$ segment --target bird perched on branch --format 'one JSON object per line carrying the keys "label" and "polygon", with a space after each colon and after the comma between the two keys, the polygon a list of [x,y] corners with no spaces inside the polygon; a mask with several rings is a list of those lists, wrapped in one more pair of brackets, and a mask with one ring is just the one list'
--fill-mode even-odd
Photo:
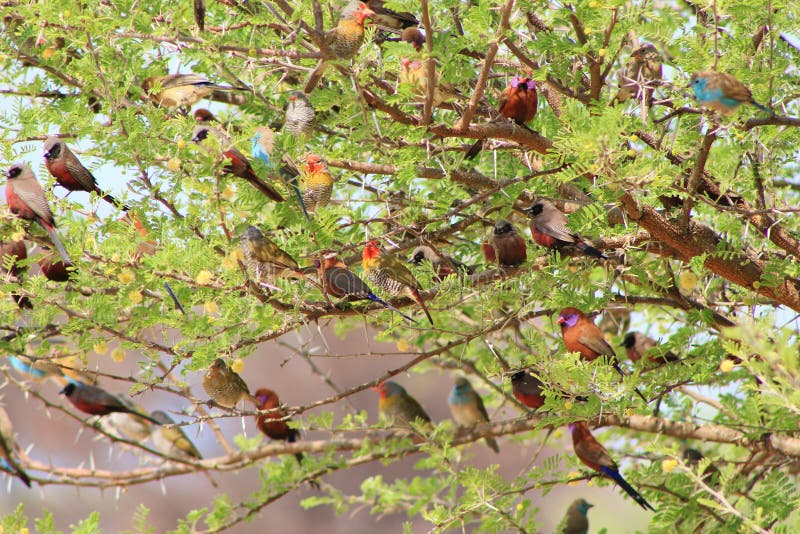
{"label": "bird perched on branch", "polygon": [[257,404],[258,400],[249,393],[249,389],[245,381],[235,372],[230,368],[222,358],[217,358],[211,365],[203,376],[202,383],[203,389],[215,403],[226,408],[234,408],[241,400],[245,399]]}
{"label": "bird perched on branch", "polygon": [[[466,378],[460,377],[456,379],[455,384],[448,398],[448,404],[454,420],[459,426],[470,427],[480,424],[489,423],[489,417],[481,397],[473,388],[470,383]],[[499,447],[496,441],[493,437],[485,437],[485,442],[495,453],[499,453]]]}
{"label": "bird perched on branch", "polygon": [[[275,169],[275,164],[272,160],[272,154],[274,150],[274,137],[275,133],[271,128],[264,126],[258,126],[255,130],[254,134],[252,138],[251,153],[252,157],[263,162],[273,173]],[[284,154],[279,172],[284,180],[293,190],[306,219],[310,219],[309,215],[298,186],[298,181],[299,171],[286,153]]]}
{"label": "bird perched on branch", "polygon": [[116,412],[129,413],[145,419],[155,424],[161,424],[149,415],[137,411],[123,401],[115,395],[109,393],[101,388],[87,384],[70,382],[62,389],[60,393],[65,395],[70,402],[79,410],[90,415],[105,415]]}
{"label": "bird perched on branch", "polygon": [[246,156],[235,146],[230,138],[221,130],[213,126],[205,125],[200,125],[194,130],[192,141],[199,143],[207,139],[212,135],[216,137],[219,142],[224,157],[231,162],[224,167],[224,172],[232,174],[247,181],[263,194],[272,200],[281,203],[284,199],[280,193],[271,185],[262,180],[255,172]]}
{"label": "bird perched on branch", "polygon": [[37,222],[48,234],[63,260],[67,265],[72,263],[57,233],[54,218],[43,189],[28,165],[24,163],[15,163],[8,168],[6,172],[7,183],[5,189],[5,197],[10,210],[13,214],[22,219]]}
{"label": "bird perched on branch", "polygon": [[656,511],[632,486],[624,480],[617,465],[613,460],[607,450],[592,435],[585,421],[577,421],[569,424],[569,429],[572,436],[574,451],[577,457],[589,468],[613,480],[645,510]]}
{"label": "bird perched on branch", "polygon": [[407,12],[398,12],[384,7],[384,0],[367,0],[366,4],[374,13],[372,20],[375,25],[382,29],[387,29],[396,31],[418,26],[420,21],[411,13]]}
{"label": "bird perched on branch", "polygon": [[515,267],[523,263],[527,260],[527,248],[525,240],[517,231],[513,224],[505,219],[499,219],[494,223],[492,235],[491,243],[483,243],[482,248],[486,261],[490,263],[496,262],[502,267],[504,266]]}
{"label": "bird perched on branch", "polygon": [[749,88],[730,74],[712,71],[704,71],[693,74],[689,84],[697,100],[701,105],[716,111],[724,115],[729,115],[744,103],[751,104],[768,113],[773,113],[770,109],[755,101]]}
{"label": "bird perched on branch", "polygon": [[72,266],[64,263],[49,247],[42,247],[41,257],[37,262],[41,272],[48,280],[56,282],[66,282],[70,280],[72,272],[68,268]]}
{"label": "bird perched on branch", "polygon": [[309,213],[314,213],[319,209],[327,206],[331,198],[334,181],[326,165],[318,155],[314,154],[307,154],[305,158],[305,164],[302,170],[299,183],[299,187],[302,194],[303,201]]}
{"label": "bird perched on branch", "polygon": [[[271,413],[265,414],[259,414],[255,416],[256,424],[260,431],[265,435],[271,439],[293,443],[299,440],[301,434],[296,428],[288,426],[287,411],[281,407],[280,399],[275,392],[267,388],[260,388],[255,392],[256,406],[257,410],[266,411],[270,409]],[[295,457],[300,464],[304,457],[302,453],[297,453]]]}
{"label": "bird perched on branch", "polygon": [[14,432],[12,423],[5,409],[0,406],[0,460],[3,460],[3,466],[20,479],[27,487],[31,488],[31,481],[28,475],[20,466],[15,457],[17,446],[14,437]]}
{"label": "bird perched on branch", "polygon": [[342,10],[336,26],[323,35],[320,50],[323,56],[315,69],[308,78],[303,92],[309,94],[315,89],[328,65],[330,60],[350,60],[355,57],[364,42],[364,23],[366,19],[374,16],[375,12],[364,3],[357,0],[352,0]]}
{"label": "bird perched on branch", "polygon": [[295,136],[302,138],[310,136],[314,131],[316,123],[316,112],[307,95],[301,91],[292,91],[289,97],[289,101],[286,108],[284,120],[284,130]]}
{"label": "bird perched on branch", "polygon": [[[424,61],[418,60],[410,60],[406,58],[401,58],[401,69],[399,73],[398,80],[400,83],[407,84],[413,87],[418,101],[424,101],[426,97],[428,89],[428,72]],[[462,96],[455,89],[452,85],[440,82],[438,74],[435,70],[435,84],[433,100],[433,107],[437,107],[446,102]]]}
{"label": "bird perched on branch", "polygon": [[362,266],[367,276],[368,280],[388,293],[394,296],[407,296],[420,305],[430,323],[435,324],[419,292],[422,288],[417,280],[396,256],[385,254],[377,240],[372,240],[365,246],[362,256]]}
{"label": "bird perched on branch", "polygon": [[524,369],[513,374],[511,378],[512,390],[513,396],[524,405],[535,410],[543,406],[545,402],[544,393],[544,385],[540,380]]}
{"label": "bird perched on branch", "polygon": [[554,532],[558,534],[588,534],[589,524],[587,515],[589,510],[594,505],[581,498],[572,502],[561,522]]}
{"label": "bird perched on branch", "polygon": [[43,145],[43,154],[47,168],[58,184],[65,188],[70,192],[79,191],[93,192],[109,203],[126,211],[130,208],[121,203],[111,195],[102,191],[98,186],[95,178],[92,174],[77,158],[64,141],[55,136],[48,136]]}
{"label": "bird perched on branch", "polygon": [[[202,459],[202,456],[196,447],[186,435],[180,427],[174,426],[168,427],[160,426],[153,431],[151,435],[152,441],[155,449],[165,455],[170,457],[187,460],[197,460]],[[160,410],[155,410],[150,415],[162,425],[174,425],[175,421],[166,413]]]}
{"label": "bird perched on branch", "polygon": [[568,227],[568,218],[550,202],[546,200],[539,200],[523,211],[531,217],[530,229],[533,239],[539,245],[549,249],[560,249],[568,247],[572,247],[584,254],[603,259],[608,259],[607,255],[585,242],[578,234],[571,231]]}
{"label": "bird perched on branch", "polygon": [[661,57],[654,45],[647,43],[640,46],[634,50],[625,66],[617,74],[617,81],[619,89],[614,99],[617,103],[624,103],[632,97],[642,102],[649,108],[652,104],[654,90],[663,79]]}
{"label": "bird perched on branch", "polygon": [[263,235],[261,231],[254,226],[249,226],[240,240],[240,245],[247,267],[253,277],[260,283],[272,283],[277,276],[289,276],[300,272],[299,265],[290,255],[281,249],[272,241]]}
{"label": "bird perched on branch", "polygon": [[[616,371],[624,378],[626,374],[617,361],[615,352],[605,339],[599,328],[582,311],[568,306],[560,311],[557,321],[561,328],[563,340],[567,351],[579,353],[584,360],[591,361],[601,356],[606,356]],[[636,387],[636,392],[647,404],[647,400]]]}
{"label": "bird perched on branch", "polygon": [[416,322],[412,318],[378,297],[373,293],[367,284],[346,266],[339,258],[334,256],[325,258],[321,261],[315,259],[314,264],[317,269],[319,278],[325,291],[329,294],[337,298],[353,300],[362,300],[367,299],[377,303],[392,311],[397,313],[410,322]]}
{"label": "bird perched on branch", "polygon": [[[515,75],[500,97],[498,102],[497,111],[499,115],[514,122],[520,126],[527,128],[526,124],[535,118],[538,108],[538,97],[535,83],[531,78]],[[465,154],[466,159],[472,159],[478,155],[483,148],[484,140],[479,138]]]}
{"label": "bird perched on branch", "polygon": [[219,85],[211,82],[202,75],[193,74],[175,74],[163,76],[154,76],[146,78],[142,84],[146,96],[156,105],[172,109],[179,108],[187,108],[216,91],[246,90],[244,88]]}
{"label": "bird perched on branch", "polygon": [[424,261],[430,262],[436,275],[434,279],[437,282],[441,282],[448,276],[462,272],[468,274],[472,274],[472,269],[466,265],[443,253],[435,250],[431,247],[426,245],[421,245],[414,249],[408,262],[419,266]]}
{"label": "bird perched on branch", "polygon": [[661,364],[669,362],[677,361],[678,357],[673,353],[668,351],[661,353],[657,347],[658,343],[653,339],[638,332],[629,332],[624,336],[623,345],[626,350],[627,357],[632,361],[636,362],[646,355],[649,360],[654,363]]}
{"label": "bird perched on branch", "polygon": [[390,422],[399,427],[411,428],[412,424],[418,421],[422,423],[431,424],[431,419],[419,403],[411,396],[407,392],[401,385],[393,381],[381,382],[375,389],[379,392],[379,413],[381,418]]}
{"label": "bird perched on branch", "polygon": [[[20,263],[27,258],[27,249],[24,240],[14,241],[4,241],[0,240],[0,273],[6,282],[12,282],[21,283],[22,275],[27,271],[28,267]],[[15,293],[10,295],[20,309],[32,309],[33,305],[28,297]]]}

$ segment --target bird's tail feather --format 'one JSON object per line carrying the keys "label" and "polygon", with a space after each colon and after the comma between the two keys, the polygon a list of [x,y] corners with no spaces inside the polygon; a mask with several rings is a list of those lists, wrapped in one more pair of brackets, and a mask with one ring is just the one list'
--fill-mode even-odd
{"label": "bird's tail feather", "polygon": [[45,226],[43,226],[47,232],[52,242],[56,248],[59,254],[66,265],[72,265],[71,259],[70,259],[68,254],[59,237],[57,231],[54,227],[49,228]]}
{"label": "bird's tail feather", "polygon": [[374,294],[370,292],[367,296],[369,300],[373,301],[400,315],[404,318],[410,322],[415,323],[416,321],[412,318],[393,306],[387,302],[381,299]]}
{"label": "bird's tail feather", "polygon": [[318,65],[310,75],[304,87],[304,93],[308,95],[314,90],[321,80],[322,76],[328,65],[328,62],[324,60],[320,60]]}
{"label": "bird's tail feather", "polygon": [[619,471],[605,467],[601,467],[601,471],[610,477],[632,498],[644,509],[655,512],[655,509],[646,501],[644,497],[637,492],[622,476]]}
{"label": "bird's tail feather", "polygon": [[602,259],[610,259],[607,255],[602,252],[594,247],[584,242],[578,243],[578,247],[584,254]]}

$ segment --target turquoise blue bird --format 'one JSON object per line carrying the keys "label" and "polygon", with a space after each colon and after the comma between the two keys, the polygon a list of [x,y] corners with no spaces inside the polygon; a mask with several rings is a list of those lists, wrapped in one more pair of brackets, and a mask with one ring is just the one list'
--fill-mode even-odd
{"label": "turquoise blue bird", "polygon": [[[455,421],[459,426],[468,427],[489,422],[488,414],[481,397],[473,388],[470,383],[466,378],[460,377],[456,379],[455,384],[448,398],[448,404],[452,415]],[[491,437],[485,437],[486,444],[495,452],[499,454],[499,447],[495,439]]]}
{"label": "turquoise blue bird", "polygon": [[[251,154],[254,159],[260,160],[269,168],[274,168],[271,158],[271,154],[274,148],[274,132],[268,127],[260,126],[256,128],[252,141]],[[298,181],[299,171],[292,169],[287,165],[280,167],[280,172],[283,178],[287,181],[294,191],[305,217],[310,221],[310,218],[301,193],[298,187]]]}
{"label": "turquoise blue bird", "polygon": [[764,112],[773,113],[770,109],[758,103],[754,100],[750,89],[732,75],[714,71],[702,71],[694,74],[691,79],[689,85],[693,90],[696,99],[701,105],[717,111],[725,115],[730,114],[743,103],[752,104]]}

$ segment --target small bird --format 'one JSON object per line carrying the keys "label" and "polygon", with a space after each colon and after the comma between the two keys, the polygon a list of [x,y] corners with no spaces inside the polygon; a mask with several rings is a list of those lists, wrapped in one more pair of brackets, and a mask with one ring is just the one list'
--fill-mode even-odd
{"label": "small bird", "polygon": [[[257,399],[256,408],[263,411],[270,410],[274,410],[272,413],[255,415],[256,425],[262,433],[271,439],[295,443],[300,437],[300,432],[295,428],[288,426],[287,411],[281,408],[281,403],[276,393],[272,390],[265,388],[259,388],[255,393],[254,397]],[[300,464],[304,457],[302,453],[297,453],[295,457]]]}
{"label": "small bird", "polygon": [[377,26],[383,29],[398,30],[402,30],[418,26],[420,21],[411,13],[407,12],[398,12],[384,7],[384,0],[367,0],[366,5],[375,13],[372,17],[373,23]]}
{"label": "small bird", "polygon": [[[426,97],[428,89],[428,73],[424,62],[420,60],[410,60],[406,58],[401,58],[401,69],[398,76],[398,82],[409,85],[414,88],[414,92],[417,101],[424,101]],[[435,85],[433,101],[433,107],[438,107],[442,104],[450,101],[461,96],[452,85],[440,82],[438,74],[435,70]]]}
{"label": "small bird", "polygon": [[494,224],[492,237],[490,246],[491,253],[484,247],[484,256],[488,262],[496,262],[501,266],[515,267],[523,263],[527,260],[527,248],[525,240],[517,231],[513,224],[505,219],[498,219]]}
{"label": "small bird", "polygon": [[148,415],[139,412],[132,408],[115,395],[109,393],[101,388],[87,384],[70,382],[59,393],[64,394],[68,399],[78,410],[91,415],[105,415],[116,412],[130,413],[145,419],[155,424],[161,424],[159,422]]}
{"label": "small bird", "polygon": [[632,97],[643,102],[645,106],[650,107],[652,103],[654,90],[663,78],[661,57],[655,46],[649,43],[645,43],[634,50],[624,68],[620,69],[617,74],[617,81],[619,89],[614,99],[617,103],[624,103]]}
{"label": "small bird", "polygon": [[588,534],[589,524],[587,515],[590,508],[594,505],[581,498],[572,502],[559,526],[556,528],[555,533],[560,534]]}
{"label": "small bird", "polygon": [[242,378],[228,366],[222,358],[217,358],[211,365],[203,376],[202,383],[203,388],[212,400],[219,405],[226,408],[233,408],[243,399],[249,400],[257,404],[257,399],[250,394],[248,386]]}
{"label": "small bird", "polygon": [[603,259],[608,259],[607,255],[585,242],[578,234],[571,231],[568,227],[568,218],[548,200],[539,200],[523,211],[531,217],[530,229],[533,239],[539,245],[549,249],[559,249],[572,247],[587,255]]}
{"label": "small bird", "polygon": [[68,268],[72,266],[65,263],[55,256],[53,252],[48,247],[42,247],[42,254],[37,262],[41,272],[48,280],[58,282],[66,282],[70,280],[71,272]]}
{"label": "small bird", "polygon": [[299,187],[301,191],[304,203],[309,213],[314,213],[319,209],[325,207],[329,203],[332,193],[334,180],[327,168],[325,164],[318,155],[312,154],[307,154],[305,160],[306,162],[301,174]]}
{"label": "small bird", "polygon": [[284,120],[284,130],[297,137],[303,138],[310,136],[314,131],[316,123],[316,112],[307,95],[301,91],[291,91],[286,109]]}
{"label": "small bird", "polygon": [[436,275],[433,280],[440,283],[448,276],[462,272],[468,274],[472,274],[472,269],[466,265],[443,253],[436,251],[431,247],[426,245],[422,245],[415,248],[408,262],[419,266],[424,261],[430,262]]}
{"label": "small bird", "polygon": [[303,93],[310,94],[318,84],[330,60],[350,60],[354,58],[363,44],[364,38],[364,23],[366,19],[374,16],[375,12],[364,3],[357,0],[351,0],[342,10],[336,26],[323,35],[320,50],[323,56],[315,69],[308,78]]}
{"label": "small bird", "polygon": [[[202,459],[202,455],[180,427],[174,426],[159,426],[151,433],[151,438],[155,449],[166,456],[176,458],[183,460],[197,460]],[[175,421],[166,413],[160,410],[156,410],[151,413],[151,417],[156,420],[162,425],[174,425]]]}
{"label": "small bird", "polygon": [[70,264],[72,263],[57,233],[53,215],[43,190],[29,166],[24,163],[15,163],[8,168],[6,172],[7,181],[5,189],[5,197],[11,212],[22,219],[34,221],[44,228],[65,263]]}
{"label": "small bird", "polygon": [[[615,370],[623,377],[627,376],[616,359],[616,355],[612,347],[608,344],[599,328],[582,311],[568,306],[560,311],[557,321],[561,328],[563,341],[568,352],[578,352],[585,361],[592,361],[600,356],[607,356]],[[647,404],[647,400],[636,387],[636,392]]]}
{"label": "small bird", "polygon": [[[514,122],[520,126],[527,128],[526,124],[535,118],[538,108],[538,98],[535,81],[530,78],[515,75],[500,97],[498,102],[497,111],[499,115]],[[484,139],[478,139],[465,154],[465,159],[474,159],[483,148]]]}
{"label": "small bird", "polygon": [[[462,377],[458,377],[452,390],[448,398],[448,404],[454,420],[459,426],[468,427],[489,422],[489,417],[481,397],[473,388],[467,379]],[[485,442],[495,453],[499,453],[499,447],[495,439],[491,437],[486,437]]]}
{"label": "small bird", "polygon": [[70,192],[79,191],[94,192],[104,200],[116,207],[119,207],[126,212],[129,207],[121,203],[111,195],[102,191],[98,186],[95,178],[73,153],[63,140],[51,135],[46,138],[43,145],[43,154],[47,168],[58,184],[65,188]]}
{"label": "small bird", "polygon": [[[114,412],[99,418],[98,425],[107,433],[113,436],[135,442],[141,442],[147,439],[151,434],[151,425],[149,421],[135,414],[119,412]],[[133,409],[141,410],[141,407],[137,407],[130,401],[121,397],[117,397],[124,403]]]}
{"label": "small bird", "polygon": [[221,130],[213,126],[205,125],[199,125],[194,131],[192,141],[200,143],[212,135],[216,136],[219,141],[224,156],[231,162],[224,167],[224,172],[232,174],[247,181],[263,194],[272,200],[281,203],[284,199],[280,193],[272,186],[260,178],[255,172],[246,156],[235,146],[230,138]]}
{"label": "small bird", "polygon": [[375,295],[366,283],[346,266],[338,257],[325,257],[322,261],[315,260],[314,264],[317,269],[319,278],[325,291],[334,297],[351,300],[362,300],[367,299],[382,305],[386,308],[397,313],[410,322],[415,322],[414,319],[404,314],[399,310]]}
{"label": "small bird", "polygon": [[418,27],[414,26],[415,27],[409,27],[403,30],[400,40],[412,44],[416,52],[421,52],[422,48],[426,41],[426,37],[422,31],[420,31]]}
{"label": "small bird", "polygon": [[660,355],[657,347],[658,343],[653,339],[638,332],[627,332],[624,338],[623,345],[625,347],[627,356],[630,360],[636,362],[646,355],[651,362],[659,364],[670,362],[677,361],[678,357],[673,353],[668,351]]}
{"label": "small bird", "polygon": [[20,479],[27,487],[31,488],[31,481],[28,475],[20,466],[14,457],[17,446],[15,442],[12,423],[5,409],[0,406],[0,459],[2,459],[5,467]]}
{"label": "small bird", "polygon": [[[271,159],[271,155],[274,149],[274,137],[275,133],[271,128],[264,126],[258,126],[255,130],[253,137],[251,139],[252,143],[251,148],[251,156],[255,159],[262,161],[269,169],[274,170],[275,166]],[[298,186],[298,181],[299,171],[284,162],[280,169],[281,174],[293,190],[306,219],[310,220],[310,218]],[[285,154],[283,158],[289,158]]]}
{"label": "small bird", "polygon": [[613,460],[608,452],[591,433],[585,421],[576,421],[568,425],[572,436],[574,452],[579,459],[588,467],[612,479],[645,510],[656,511],[632,486],[626,482],[620,473],[617,465]]}
{"label": "small bird", "polygon": [[[12,282],[21,283],[22,276],[28,269],[27,265],[22,265],[20,262],[27,259],[27,249],[24,240],[14,241],[4,241],[0,240],[0,275],[8,282]],[[11,296],[20,309],[32,309],[33,305],[27,296],[12,293]]]}
{"label": "small bird", "polygon": [[411,428],[412,424],[417,421],[424,423],[430,424],[431,420],[429,416],[417,401],[407,393],[407,391],[399,384],[393,381],[387,381],[379,384],[375,389],[380,392],[379,403],[379,413],[381,418],[388,421],[399,427]]}
{"label": "small bird", "polygon": [[199,108],[194,111],[193,115],[195,119],[198,124],[206,124],[219,123],[219,121],[216,117],[211,111],[206,108]]}
{"label": "small bird", "polygon": [[544,393],[544,387],[543,383],[529,372],[524,369],[513,374],[511,378],[512,390],[513,396],[524,405],[535,410],[543,406],[545,402]]}
{"label": "small bird", "polygon": [[156,105],[172,109],[179,108],[188,108],[200,100],[210,95],[216,90],[224,91],[237,90],[245,90],[243,88],[219,85],[211,82],[202,75],[193,74],[175,74],[163,76],[153,76],[146,78],[141,85],[147,97]]}
{"label": "small bird", "polygon": [[697,100],[701,105],[726,115],[730,114],[743,103],[752,104],[764,112],[773,113],[770,109],[756,102],[753,98],[751,91],[741,82],[730,74],[712,71],[703,71],[694,73],[689,83]]}
{"label": "small bird", "polygon": [[272,241],[263,235],[261,231],[254,226],[249,226],[240,239],[240,246],[248,269],[258,283],[269,283],[279,276],[288,276],[299,271],[299,265],[290,255],[281,249]]}
{"label": "small bird", "polygon": [[420,305],[430,323],[435,324],[419,292],[422,288],[411,272],[393,255],[385,254],[377,240],[371,240],[365,247],[362,254],[362,266],[367,276],[368,280],[388,293],[394,296],[407,296]]}

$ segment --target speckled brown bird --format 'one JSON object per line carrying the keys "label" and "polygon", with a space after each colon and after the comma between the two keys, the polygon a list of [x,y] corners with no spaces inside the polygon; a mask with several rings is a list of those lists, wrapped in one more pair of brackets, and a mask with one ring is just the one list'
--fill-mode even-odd
{"label": "speckled brown bird", "polygon": [[255,226],[249,226],[240,239],[240,247],[249,271],[257,282],[272,283],[278,276],[288,276],[299,271],[299,266],[295,260],[271,240],[264,236],[262,232]]}
{"label": "speckled brown bird", "polygon": [[289,101],[286,108],[284,122],[284,130],[293,135],[302,138],[310,136],[314,131],[316,123],[316,113],[314,108],[307,95],[301,91],[292,91],[289,97]]}
{"label": "speckled brown bird", "polygon": [[634,50],[625,66],[617,74],[617,81],[619,89],[615,97],[615,101],[623,103],[632,98],[643,102],[645,106],[651,107],[654,89],[659,85],[663,77],[661,57],[654,45],[646,43]]}
{"label": "speckled brown bird", "polygon": [[[401,58],[401,68],[398,77],[398,82],[412,86],[416,101],[421,102],[425,101],[428,89],[428,73],[424,61]],[[435,77],[435,85],[432,106],[437,107],[443,104],[461,96],[452,85],[441,82],[437,71],[434,71]]]}
{"label": "speckled brown bird", "polygon": [[204,390],[215,403],[226,408],[233,408],[242,400],[249,400],[257,404],[257,399],[250,394],[248,386],[242,378],[228,366],[222,358],[217,358],[211,365],[203,376],[202,385]]}

